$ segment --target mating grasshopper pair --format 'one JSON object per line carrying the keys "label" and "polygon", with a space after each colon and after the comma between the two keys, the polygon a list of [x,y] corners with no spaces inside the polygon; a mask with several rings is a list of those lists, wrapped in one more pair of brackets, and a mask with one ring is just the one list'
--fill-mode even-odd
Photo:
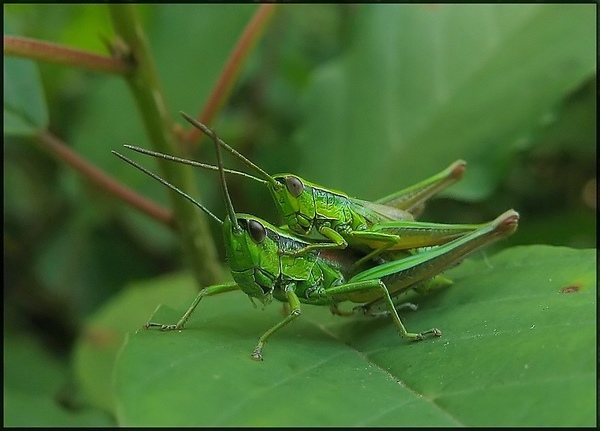
{"label": "mating grasshopper pair", "polygon": [[[213,139],[217,157],[217,167],[125,145],[135,151],[191,165],[217,170],[227,214],[222,221],[201,204],[174,186],[119,153],[114,154],[186,198],[222,225],[227,259],[234,281],[203,288],[177,324],[146,323],[145,327],[166,330],[182,329],[202,298],[239,289],[265,305],[276,299],[289,305],[289,315],[262,334],[251,356],[254,360],[262,360],[262,348],[270,336],[301,314],[300,304],[328,305],[334,314],[347,315],[358,311],[376,316],[378,307],[385,306],[402,337],[419,341],[429,334],[438,336],[442,333],[435,327],[419,333],[407,332],[398,314],[399,296],[410,289],[418,288],[449,267],[459,262],[472,252],[496,240],[512,234],[517,228],[519,216],[514,210],[507,211],[491,222],[477,225],[457,225],[415,222],[414,216],[427,198],[461,178],[465,163],[459,160],[442,172],[416,185],[373,203],[351,198],[344,194],[326,189],[289,174],[271,176],[218,138],[212,130],[183,113],[186,119]],[[279,228],[255,216],[235,212],[227,188],[225,172],[245,175],[267,185],[286,225]],[[258,173],[263,179],[223,168],[221,148],[226,149]],[[351,312],[339,310],[338,304],[346,300],[358,304]]]}

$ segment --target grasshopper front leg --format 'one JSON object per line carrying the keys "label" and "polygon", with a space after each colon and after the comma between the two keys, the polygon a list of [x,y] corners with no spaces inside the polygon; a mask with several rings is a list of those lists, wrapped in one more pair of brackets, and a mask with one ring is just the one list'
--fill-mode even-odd
{"label": "grasshopper front leg", "polygon": [[256,347],[251,354],[251,358],[258,361],[263,361],[262,352],[264,345],[269,337],[274,333],[301,315],[300,302],[294,291],[295,284],[286,285],[285,292],[291,312],[284,319],[269,329],[260,337]]}
{"label": "grasshopper front leg", "polygon": [[191,315],[195,310],[202,298],[232,291],[239,289],[239,286],[234,282],[231,282],[222,284],[211,286],[202,289],[195,298],[184,314],[177,323],[168,325],[151,322],[146,323],[143,327],[144,329],[157,328],[163,331],[179,330],[182,329]]}
{"label": "grasshopper front leg", "polygon": [[316,242],[296,250],[282,250],[281,254],[297,257],[314,250],[327,249],[345,249],[348,245],[347,241],[345,240],[343,236],[333,229],[327,226],[321,226],[318,230],[319,233],[331,241],[332,242]]}
{"label": "grasshopper front leg", "polygon": [[[344,249],[348,247],[348,243],[342,235],[332,228],[326,225],[321,225],[318,230],[319,233],[331,241],[327,243],[320,242],[311,244],[298,250],[282,252],[288,255],[299,256],[313,250],[328,249]],[[359,241],[368,240],[376,242],[382,242],[386,244],[385,249],[393,246],[400,240],[400,235],[381,232],[373,232],[366,230],[364,231],[351,231],[347,233],[349,237]]]}

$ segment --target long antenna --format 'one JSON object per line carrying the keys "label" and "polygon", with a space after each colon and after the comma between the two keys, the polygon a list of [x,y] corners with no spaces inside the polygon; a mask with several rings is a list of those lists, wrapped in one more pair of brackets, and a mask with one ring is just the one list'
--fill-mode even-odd
{"label": "long antenna", "polygon": [[[126,162],[140,170],[182,196],[191,202],[215,220],[222,225],[223,221],[221,220],[205,207],[187,194],[165,180],[133,161],[117,152],[113,150],[111,152]],[[127,145],[124,146],[128,147]]]}
{"label": "long antenna", "polygon": [[[223,141],[217,137],[216,143],[223,148],[240,160],[249,167],[254,170],[263,178],[269,183],[274,185],[278,184],[277,183],[274,178],[265,171],[238,152]],[[201,123],[182,111],[179,112],[186,120],[212,138],[211,131],[208,127]]]}
{"label": "long antenna", "polygon": [[[162,153],[157,152],[143,148],[126,144],[123,146],[134,151],[144,154],[180,163],[211,170],[218,171],[220,169],[216,166],[195,161],[174,156]],[[225,168],[223,170],[228,173],[234,174],[246,177],[265,184],[268,182],[264,180],[243,172]]]}
{"label": "long antenna", "polygon": [[232,223],[232,227],[233,233],[238,235],[242,233],[242,229],[237,220],[235,212],[227,187],[220,148],[218,142],[218,138],[216,134],[213,130],[208,129],[209,135],[213,140],[216,152],[217,161],[217,165],[219,169],[220,178],[223,197],[226,208],[229,215],[230,222]]}

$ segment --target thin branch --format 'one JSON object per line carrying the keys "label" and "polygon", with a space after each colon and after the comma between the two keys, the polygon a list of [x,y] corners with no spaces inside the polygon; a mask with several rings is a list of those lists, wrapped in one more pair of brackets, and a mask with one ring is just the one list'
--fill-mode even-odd
{"label": "thin branch", "polygon": [[4,36],[4,54],[27,58],[69,66],[78,67],[95,71],[123,75],[130,73],[132,69],[132,65],[119,58],[100,55],[56,44],[23,37],[8,36]]}
{"label": "thin branch", "polygon": [[80,173],[110,195],[118,197],[143,213],[160,222],[172,228],[175,227],[174,219],[171,212],[142,197],[132,190],[121,184],[99,169],[82,158],[67,147],[65,143],[48,131],[45,130],[38,133],[38,143],[55,158],[67,164]]}
{"label": "thin branch", "polygon": [[[217,83],[209,97],[204,109],[199,116],[199,121],[205,124],[210,124],[225,101],[229,94],[245,60],[249,53],[265,30],[276,9],[277,4],[262,4],[258,9],[251,20],[245,28],[225,65]],[[199,139],[200,131],[196,128],[192,128],[187,134],[182,137],[182,142],[195,142]]]}
{"label": "thin branch", "polygon": [[[136,66],[133,72],[125,77],[135,100],[144,124],[148,138],[154,150],[164,153],[175,154],[177,141],[173,126],[166,104],[148,42],[137,13],[137,6],[129,4],[110,4],[109,9],[115,31],[123,46],[121,50],[129,57]],[[206,217],[173,191],[171,201],[183,248],[195,277],[202,287],[213,284],[221,279],[221,270],[215,245],[210,233]],[[162,159],[158,159],[163,178],[191,196],[196,195],[191,167],[180,164],[171,163]]]}

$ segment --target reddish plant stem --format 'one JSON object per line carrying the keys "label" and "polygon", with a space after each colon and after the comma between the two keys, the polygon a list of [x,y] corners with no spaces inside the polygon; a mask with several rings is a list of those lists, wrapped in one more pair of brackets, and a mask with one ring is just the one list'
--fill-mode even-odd
{"label": "reddish plant stem", "polygon": [[[226,63],[220,76],[203,110],[198,118],[201,123],[210,124],[219,110],[223,105],[240,71],[242,65],[276,10],[276,4],[262,4],[244,30]],[[184,143],[198,142],[200,135],[200,131],[196,128],[193,128],[181,138]]]}
{"label": "reddish plant stem", "polygon": [[160,222],[172,228],[175,228],[175,221],[171,212],[142,197],[135,192],[115,180],[105,173],[82,158],[72,151],[58,138],[45,130],[38,133],[38,141],[44,149],[57,159],[67,164],[80,173],[87,179],[109,194],[120,198],[147,215]]}
{"label": "reddish plant stem", "polygon": [[68,66],[73,66],[101,72],[123,75],[127,74],[131,72],[131,66],[126,62],[118,58],[100,55],[56,44],[23,37],[8,36],[4,36],[4,54],[60,64]]}
{"label": "reddish plant stem", "polygon": [[[162,90],[151,50],[140,20],[137,7],[131,4],[110,4],[109,9],[112,21],[118,40],[122,41],[120,50],[135,66],[134,72],[126,76],[128,85],[133,95],[153,150],[173,154],[178,142]],[[192,270],[200,286],[207,286],[217,283],[221,278],[221,267],[218,261],[218,254],[205,215],[174,192],[170,192],[172,206],[184,252]],[[164,179],[189,194],[196,195],[191,167],[157,159]]]}

